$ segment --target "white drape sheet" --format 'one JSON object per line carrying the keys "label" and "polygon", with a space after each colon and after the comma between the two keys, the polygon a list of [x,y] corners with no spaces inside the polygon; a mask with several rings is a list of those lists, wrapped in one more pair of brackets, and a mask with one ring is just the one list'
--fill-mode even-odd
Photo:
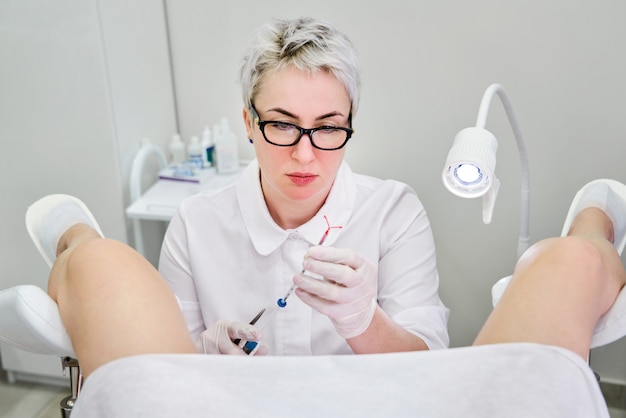
{"label": "white drape sheet", "polygon": [[340,417],[582,417],[610,417],[594,374],[582,359],[565,349],[528,343],[516,343],[423,352],[351,356],[265,357],[187,355],[142,355],[114,361],[98,369],[86,380],[71,418],[100,417]]}

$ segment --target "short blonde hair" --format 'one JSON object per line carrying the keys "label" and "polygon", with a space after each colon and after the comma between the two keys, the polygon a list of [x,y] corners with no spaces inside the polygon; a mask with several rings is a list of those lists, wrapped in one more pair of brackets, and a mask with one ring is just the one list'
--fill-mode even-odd
{"label": "short blonde hair", "polygon": [[330,71],[345,87],[351,102],[351,117],[355,114],[358,108],[361,81],[358,55],[349,38],[327,22],[310,18],[301,18],[292,20],[276,19],[260,28],[255,42],[244,57],[240,72],[240,81],[245,105],[250,110],[263,79],[268,72],[292,66],[304,71],[313,72],[320,70]]}

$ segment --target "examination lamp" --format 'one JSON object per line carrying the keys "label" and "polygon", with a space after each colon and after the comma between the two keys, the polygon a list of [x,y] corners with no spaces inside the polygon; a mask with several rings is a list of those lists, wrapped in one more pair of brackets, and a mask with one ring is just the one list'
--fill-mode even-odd
{"label": "examination lamp", "polygon": [[482,214],[485,225],[490,223],[500,183],[495,175],[496,154],[498,143],[494,135],[485,128],[487,115],[491,101],[494,95],[498,95],[505,109],[516,140],[521,162],[522,179],[521,202],[521,226],[518,247],[518,258],[529,247],[529,171],[527,154],[520,130],[507,95],[502,86],[498,84],[492,84],[484,93],[479,110],[476,126],[461,130],[456,136],[448,155],[442,175],[443,182],[447,189],[457,196],[468,198],[483,197],[483,207]]}

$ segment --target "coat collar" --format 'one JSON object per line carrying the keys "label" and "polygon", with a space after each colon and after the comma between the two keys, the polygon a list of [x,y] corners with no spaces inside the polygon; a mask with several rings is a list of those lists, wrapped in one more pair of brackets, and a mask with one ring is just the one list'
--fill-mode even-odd
{"label": "coat collar", "polygon": [[[330,192],[325,203],[315,216],[307,222],[294,230],[284,230],[275,223],[270,214],[264,199],[260,184],[258,163],[255,159],[245,170],[237,187],[237,197],[243,220],[249,236],[257,252],[262,255],[268,255],[277,249],[291,234],[296,233],[313,245],[317,245],[328,228],[327,219],[331,226],[342,226],[346,225],[352,213],[355,199],[356,190],[351,169],[345,161],[341,164]],[[323,245],[332,245],[341,233],[341,229],[332,228],[329,232]]]}

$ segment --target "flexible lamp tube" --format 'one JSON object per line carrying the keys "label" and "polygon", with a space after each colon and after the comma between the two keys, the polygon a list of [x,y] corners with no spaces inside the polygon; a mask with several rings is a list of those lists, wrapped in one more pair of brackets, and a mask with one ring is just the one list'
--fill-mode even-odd
{"label": "flexible lamp tube", "polygon": [[518,258],[529,247],[529,205],[530,187],[528,158],[522,136],[510,102],[502,86],[498,84],[493,84],[484,92],[475,127],[463,129],[456,136],[447,158],[442,175],[444,186],[455,195],[466,198],[483,197],[483,221],[486,225],[491,222],[496,199],[500,184],[495,175],[496,155],[498,144],[494,135],[485,128],[487,115],[493,96],[497,94],[504,107],[516,140],[521,162],[521,175],[522,179],[520,235],[518,243]]}

